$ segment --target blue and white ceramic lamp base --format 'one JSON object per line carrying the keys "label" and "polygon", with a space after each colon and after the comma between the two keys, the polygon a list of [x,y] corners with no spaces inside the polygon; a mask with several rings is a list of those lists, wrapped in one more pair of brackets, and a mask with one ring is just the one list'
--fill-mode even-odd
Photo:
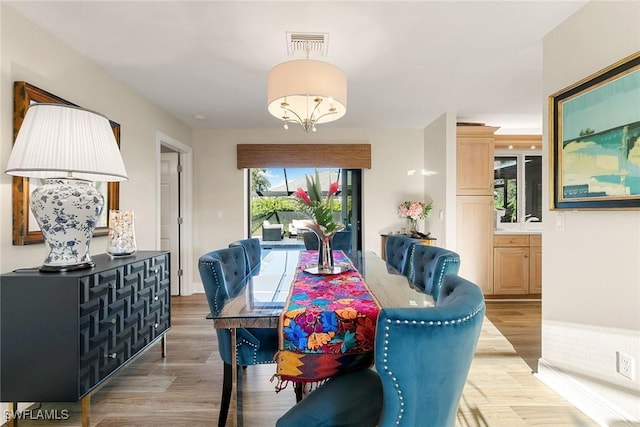
{"label": "blue and white ceramic lamp base", "polygon": [[74,179],[46,179],[45,184],[36,188],[31,194],[30,201],[31,209],[42,231],[48,253],[40,270],[56,272],[69,271],[93,267],[89,249],[90,244],[96,224],[104,205],[104,197],[93,185],[90,181]]}

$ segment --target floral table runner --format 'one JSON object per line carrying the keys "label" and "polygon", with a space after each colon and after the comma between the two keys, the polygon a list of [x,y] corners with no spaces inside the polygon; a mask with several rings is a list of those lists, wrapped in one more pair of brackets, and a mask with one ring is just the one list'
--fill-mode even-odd
{"label": "floral table runner", "polygon": [[372,294],[358,271],[342,251],[333,251],[335,264],[348,268],[345,272],[333,275],[310,274],[303,270],[308,266],[317,263],[318,250],[301,251],[296,277],[279,321],[280,349],[276,356],[277,366],[276,376],[278,380],[276,391],[284,389],[289,382],[318,383],[340,373],[372,365],[376,324],[380,306],[378,302]]}

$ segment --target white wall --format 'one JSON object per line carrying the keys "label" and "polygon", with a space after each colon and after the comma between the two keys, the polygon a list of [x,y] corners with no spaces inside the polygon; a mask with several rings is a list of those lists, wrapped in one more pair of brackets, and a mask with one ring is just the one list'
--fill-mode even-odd
{"label": "white wall", "polygon": [[305,143],[312,142],[335,143],[370,143],[372,148],[372,168],[363,172],[364,197],[363,206],[364,249],[380,254],[380,233],[395,231],[407,226],[406,222],[397,216],[397,207],[402,200],[422,200],[424,196],[424,180],[406,176],[408,168],[422,168],[423,148],[423,130],[349,130],[333,128],[328,124],[319,126],[317,134],[308,135],[293,125],[287,132],[278,125],[271,129],[239,130],[194,130],[193,137],[194,169],[194,229],[198,231],[194,237],[194,255],[196,259],[205,252],[226,246],[229,242],[244,237],[246,231],[243,215],[244,180],[242,171],[236,168],[236,145],[240,143]]}
{"label": "white wall", "polygon": [[[13,82],[23,80],[79,105],[102,113],[121,125],[121,150],[130,180],[120,184],[120,208],[133,209],[136,214],[136,236],[139,249],[156,249],[157,239],[156,208],[158,204],[156,188],[156,132],[159,131],[187,145],[191,144],[191,130],[171,116],[146,100],[133,90],[125,86],[60,42],[26,20],[5,4],[0,2],[1,24],[0,128],[0,171],[4,171],[12,147],[13,111]],[[40,265],[45,257],[44,245],[13,246],[11,240],[12,215],[11,210],[11,189],[12,177],[0,172],[0,271],[4,272],[20,267]],[[106,237],[94,238],[91,245],[92,254],[105,252]]]}
{"label": "white wall", "polygon": [[432,211],[426,221],[426,230],[431,232],[432,236],[437,238],[436,245],[455,250],[456,236],[455,232],[456,224],[456,202],[455,198],[456,176],[456,113],[444,113],[425,128],[424,137],[424,168],[429,171],[437,172],[435,176],[424,176],[425,200],[432,200],[434,204]]}
{"label": "white wall", "polygon": [[[640,211],[549,211],[546,192],[543,228],[543,279],[542,356],[539,376],[603,425],[618,426],[640,423],[640,242]],[[635,52],[640,50],[640,2],[591,2],[544,38],[544,141],[547,154],[549,133],[547,97]],[[616,373],[616,351],[621,351],[635,357],[635,380],[629,380]],[[547,162],[543,169],[544,185],[548,192],[550,172]],[[556,218],[565,220],[564,231],[556,227]]]}

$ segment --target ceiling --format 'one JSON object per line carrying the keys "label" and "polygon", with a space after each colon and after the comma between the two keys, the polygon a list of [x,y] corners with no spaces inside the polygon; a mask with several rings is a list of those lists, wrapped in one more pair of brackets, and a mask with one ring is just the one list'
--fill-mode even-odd
{"label": "ceiling", "polygon": [[502,128],[498,133],[542,133],[542,106],[548,94],[542,94],[542,38],[585,4],[587,0],[489,1],[350,1],[235,1],[3,1],[20,13],[192,128],[272,128],[282,125],[267,112],[267,74],[277,63],[300,58],[287,56],[286,32],[329,32],[328,53],[324,58],[312,54],[310,58],[327,61],[341,68],[348,77],[348,111],[342,119],[317,127],[392,129],[424,127],[444,112],[456,112],[459,121],[481,122]]}

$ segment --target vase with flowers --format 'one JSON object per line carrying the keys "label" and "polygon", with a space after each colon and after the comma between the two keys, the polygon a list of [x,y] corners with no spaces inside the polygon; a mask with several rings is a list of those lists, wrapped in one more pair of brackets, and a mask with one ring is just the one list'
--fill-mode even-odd
{"label": "vase with flowers", "polygon": [[432,203],[426,204],[428,203],[417,201],[404,201],[399,205],[398,212],[399,216],[405,218],[409,221],[409,236],[416,236],[418,232],[417,225],[417,221],[420,219],[426,218],[432,209]]}
{"label": "vase with flowers", "polygon": [[305,226],[314,232],[318,238],[320,246],[317,272],[321,274],[329,274],[341,272],[339,268],[334,266],[331,248],[332,239],[335,233],[344,229],[344,225],[335,221],[333,217],[333,197],[337,192],[339,187],[338,182],[330,183],[326,198],[323,198],[319,175],[317,169],[314,177],[306,176],[307,191],[299,187],[294,195],[300,204],[301,210],[313,219],[305,222]]}

